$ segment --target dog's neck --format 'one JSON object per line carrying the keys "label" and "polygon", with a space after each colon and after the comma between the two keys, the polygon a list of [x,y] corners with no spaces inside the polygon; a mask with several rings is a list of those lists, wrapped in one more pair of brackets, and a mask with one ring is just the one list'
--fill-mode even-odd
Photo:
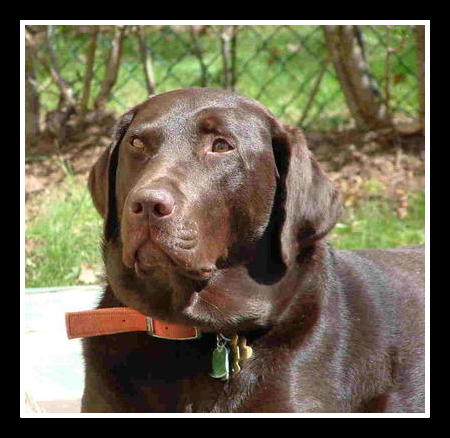
{"label": "dog's neck", "polygon": [[[236,329],[231,325],[225,332],[230,333],[237,330],[242,333],[262,333],[298,314],[299,305],[304,308],[304,312],[315,312],[320,303],[321,298],[317,293],[318,286],[322,280],[318,276],[322,276],[324,272],[324,266],[312,266],[327,259],[324,255],[328,250],[326,244],[318,242],[315,246],[303,251],[292,265],[287,268],[284,276],[275,284],[265,284],[256,280],[246,265],[232,266],[219,270],[216,276],[203,287],[214,293],[214,289],[223,288],[236,297],[245,296],[252,296],[251,308],[256,310],[257,318],[252,315],[244,318]],[[127,284],[128,289],[137,289],[143,294],[160,294],[161,301],[179,292],[177,288],[187,288],[192,287],[192,294],[194,290],[193,282],[180,278],[168,280],[152,278],[146,281],[137,280],[132,272],[127,271],[126,281],[108,281],[109,285],[99,307],[111,307],[122,306],[135,308],[142,312],[163,320],[171,320],[161,313],[153,313],[153,308],[146,312],[142,311],[139,307],[121,300],[118,283]],[[205,327],[208,332],[220,332],[214,324],[210,327]],[[112,260],[112,252],[106,259]]]}

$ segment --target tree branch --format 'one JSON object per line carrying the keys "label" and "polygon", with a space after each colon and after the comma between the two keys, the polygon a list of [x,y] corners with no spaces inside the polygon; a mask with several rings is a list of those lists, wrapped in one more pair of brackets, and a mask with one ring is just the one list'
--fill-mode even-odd
{"label": "tree branch", "polygon": [[115,29],[112,45],[107,62],[107,66],[100,91],[96,97],[94,106],[98,109],[105,106],[110,97],[111,91],[117,79],[121,59],[124,35],[126,30],[125,26],[117,26]]}
{"label": "tree branch", "polygon": [[424,127],[425,121],[425,25],[419,25],[416,27],[417,35],[416,33],[417,51],[417,71],[419,90],[419,121],[423,128]]}
{"label": "tree branch", "polygon": [[234,90],[236,79],[235,70],[236,26],[230,25],[228,26],[223,26],[223,30],[220,34],[222,53],[223,67],[224,77],[223,86],[227,89]]}
{"label": "tree branch", "polygon": [[83,86],[82,95],[80,103],[80,113],[82,117],[85,114],[87,110],[89,100],[94,68],[95,59],[95,55],[97,44],[98,35],[100,26],[93,26],[93,32],[89,44],[87,51],[86,68],[84,77],[83,82]]}
{"label": "tree branch", "polygon": [[204,61],[202,52],[201,45],[196,26],[189,26],[189,30],[192,38],[194,53],[197,58],[199,62],[201,74],[200,79],[200,87],[207,87],[207,68]]}
{"label": "tree branch", "polygon": [[40,102],[36,84],[36,80],[33,62],[35,55],[33,46],[31,46],[28,40],[26,40],[25,51],[25,123],[26,145],[26,149],[34,145],[40,132]]}
{"label": "tree branch", "polygon": [[137,26],[136,32],[138,40],[139,46],[139,51],[144,72],[144,76],[147,90],[148,94],[151,95],[155,94],[156,88],[153,67],[153,63],[152,56],[151,52],[147,46],[145,39],[144,26]]}
{"label": "tree branch", "polygon": [[385,107],[375,93],[375,89],[372,85],[373,80],[371,77],[369,69],[363,55],[362,47],[358,46],[352,26],[331,26],[324,26],[324,30],[329,53],[334,66],[349,109],[359,129],[364,130],[369,130],[393,126],[390,116]]}
{"label": "tree branch", "polygon": [[39,48],[29,32],[25,32],[26,41],[34,50],[36,56],[39,61],[47,71],[57,86],[61,94],[62,103],[67,105],[69,107],[75,107],[75,101],[73,92],[71,88],[60,73],[52,46],[51,35],[51,30],[49,25],[45,37],[44,42],[49,54],[50,63]]}

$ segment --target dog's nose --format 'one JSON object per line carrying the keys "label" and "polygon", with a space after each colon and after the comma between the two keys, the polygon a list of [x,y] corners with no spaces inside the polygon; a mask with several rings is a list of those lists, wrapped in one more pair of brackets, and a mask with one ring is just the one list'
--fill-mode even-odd
{"label": "dog's nose", "polygon": [[150,219],[154,218],[158,218],[158,219],[167,217],[171,215],[175,207],[175,201],[172,195],[167,190],[159,189],[149,189],[145,190],[141,190],[135,194],[130,207],[132,214],[137,215],[145,216]]}

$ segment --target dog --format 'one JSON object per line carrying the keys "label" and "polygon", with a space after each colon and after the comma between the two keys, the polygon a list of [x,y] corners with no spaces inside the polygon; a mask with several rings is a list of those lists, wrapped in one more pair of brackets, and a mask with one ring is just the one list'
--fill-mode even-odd
{"label": "dog", "polygon": [[[342,208],[339,194],[308,149],[302,131],[279,122],[261,103],[230,91],[208,88],[188,88],[155,95],[125,113],[117,124],[114,141],[93,166],[88,183],[95,207],[104,219],[103,252],[106,286],[97,309],[130,308],[144,316],[195,329],[202,335],[189,340],[162,339],[141,331],[87,337],[82,341],[85,364],[85,384],[81,412],[146,412],[277,413],[424,412],[424,247],[407,247],[388,250],[334,250],[325,239],[339,218]],[[216,377],[217,367],[225,368],[221,379]]]}

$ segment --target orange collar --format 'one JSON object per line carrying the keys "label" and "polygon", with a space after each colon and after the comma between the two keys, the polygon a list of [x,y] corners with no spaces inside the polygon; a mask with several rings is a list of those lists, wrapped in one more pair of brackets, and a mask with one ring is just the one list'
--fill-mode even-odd
{"label": "orange collar", "polygon": [[166,322],[146,316],[130,308],[122,307],[116,307],[114,308],[105,308],[93,310],[77,312],[70,312],[66,313],[66,325],[67,335],[69,339],[138,331],[144,331],[152,336],[165,339],[182,340],[198,339],[202,333],[195,327],[180,325]]}

